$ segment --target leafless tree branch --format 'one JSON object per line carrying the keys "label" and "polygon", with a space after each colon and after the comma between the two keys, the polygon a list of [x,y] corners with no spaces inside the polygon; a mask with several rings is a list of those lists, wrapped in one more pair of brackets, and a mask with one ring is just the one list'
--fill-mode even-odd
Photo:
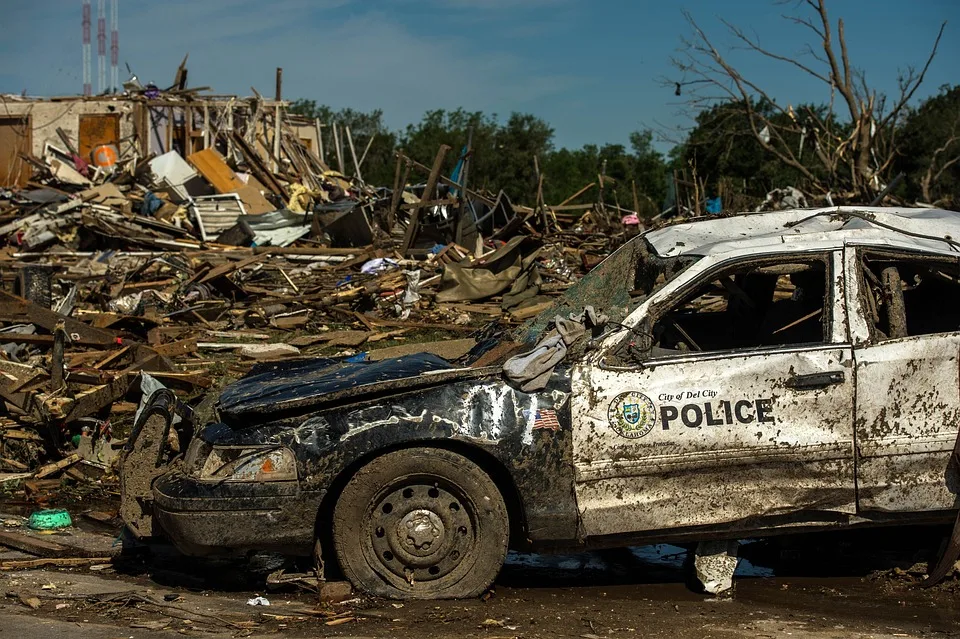
{"label": "leafless tree branch", "polygon": [[901,98],[886,117],[882,120],[880,126],[885,126],[896,117],[913,96],[921,84],[929,67],[937,53],[938,47],[947,23],[943,21],[936,37],[930,53],[925,62],[919,74],[911,74],[914,78],[906,84],[901,91]]}

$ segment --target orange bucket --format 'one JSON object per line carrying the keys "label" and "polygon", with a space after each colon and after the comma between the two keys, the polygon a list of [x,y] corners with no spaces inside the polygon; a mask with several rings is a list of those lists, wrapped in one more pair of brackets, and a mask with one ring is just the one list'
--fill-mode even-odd
{"label": "orange bucket", "polygon": [[92,158],[92,162],[95,166],[107,168],[115,166],[118,162],[119,156],[118,148],[113,144],[99,146],[94,148],[91,153]]}

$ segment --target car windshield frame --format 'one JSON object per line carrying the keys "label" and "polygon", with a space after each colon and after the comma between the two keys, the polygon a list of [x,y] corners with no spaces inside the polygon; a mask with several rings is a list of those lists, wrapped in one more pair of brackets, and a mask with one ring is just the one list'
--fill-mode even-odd
{"label": "car windshield frame", "polygon": [[632,239],[613,252],[568,289],[556,302],[523,325],[516,333],[516,341],[530,343],[537,340],[555,317],[579,312],[589,306],[604,314],[614,323],[622,322],[633,313],[651,296],[675,280],[701,259],[699,255],[684,255],[665,257],[659,256],[642,234]]}

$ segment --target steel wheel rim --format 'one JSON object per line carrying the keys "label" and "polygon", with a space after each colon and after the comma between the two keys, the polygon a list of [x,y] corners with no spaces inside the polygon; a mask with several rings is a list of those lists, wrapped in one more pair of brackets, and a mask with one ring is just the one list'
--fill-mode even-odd
{"label": "steel wheel rim", "polygon": [[439,477],[420,476],[401,478],[387,485],[373,498],[367,511],[361,536],[361,541],[368,564],[382,577],[396,584],[403,584],[408,588],[418,583],[427,583],[459,578],[458,574],[469,568],[469,558],[480,539],[475,506],[462,488]]}

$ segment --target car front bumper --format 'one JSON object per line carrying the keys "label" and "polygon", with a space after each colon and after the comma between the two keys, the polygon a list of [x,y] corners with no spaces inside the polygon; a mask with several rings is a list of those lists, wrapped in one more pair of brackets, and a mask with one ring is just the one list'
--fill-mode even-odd
{"label": "car front bumper", "polygon": [[253,550],[280,552],[286,554],[309,555],[313,548],[322,493],[302,492],[298,481],[268,482],[216,482],[200,481],[180,471],[173,471],[158,478],[153,487],[155,522],[180,551],[190,555],[237,554]]}

